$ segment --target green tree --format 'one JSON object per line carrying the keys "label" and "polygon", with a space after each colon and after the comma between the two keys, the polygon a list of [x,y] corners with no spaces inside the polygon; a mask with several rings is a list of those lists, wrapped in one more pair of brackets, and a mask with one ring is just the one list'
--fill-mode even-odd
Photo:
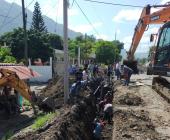
{"label": "green tree", "polygon": [[117,58],[118,60],[119,54],[119,50],[118,52],[117,46],[116,46],[111,42],[107,41],[103,41],[101,40],[97,42],[96,45],[96,58],[97,62],[103,63],[105,64],[109,64],[113,63]]}
{"label": "green tree", "polygon": [[86,35],[83,35],[79,36],[72,40],[69,40],[69,52],[70,56],[75,58],[76,56],[77,58],[78,52],[78,47],[80,47],[81,51],[81,59],[88,59],[90,54],[92,53],[93,49],[96,39],[95,40],[94,36],[89,36],[85,34]]}
{"label": "green tree", "polygon": [[48,58],[53,56],[53,50],[48,39],[49,39],[48,36],[48,34],[34,31],[30,30],[28,33],[28,37],[29,37],[28,43],[29,49],[28,48],[29,57],[33,60],[38,59],[36,58],[41,58],[43,62],[47,61],[48,60],[50,59]]}
{"label": "green tree", "polygon": [[121,51],[121,49],[124,49],[124,43],[123,43],[118,40],[115,40],[111,43],[113,43],[113,45],[117,47],[119,54]]}
{"label": "green tree", "polygon": [[16,63],[16,59],[12,56],[11,49],[9,48],[4,48],[0,47],[0,62],[5,63]]}
{"label": "green tree", "polygon": [[15,29],[11,32],[6,33],[0,37],[0,40],[1,46],[5,41],[10,48],[11,48],[11,52],[14,57],[16,58],[18,62],[24,58],[24,37],[23,39],[24,33],[22,28],[17,28],[19,29]]}
{"label": "green tree", "polygon": [[38,2],[36,2],[34,6],[34,8],[32,20],[31,30],[34,30],[40,32],[47,32],[47,29],[44,22],[42,15],[40,6]]}
{"label": "green tree", "polygon": [[[33,60],[37,58],[41,58],[43,62],[44,61],[50,60],[48,58],[53,56],[53,52],[52,47],[49,40],[49,35],[46,33],[42,32],[38,32],[34,30],[29,30],[31,31],[27,31],[28,37],[28,57],[32,59]],[[15,29],[11,32],[9,32],[5,34],[0,37],[0,40],[1,46],[5,41],[9,47],[10,45],[12,56],[14,56],[17,60],[17,62],[19,62],[23,61],[24,55],[24,46],[23,29],[21,28],[17,28],[19,29]]]}
{"label": "green tree", "polygon": [[58,35],[50,33],[47,35],[47,36],[49,44],[52,48],[60,50],[63,50],[63,42],[62,38]]}
{"label": "green tree", "polygon": [[68,45],[69,52],[69,56],[73,58],[76,58],[77,56],[77,48],[78,48],[75,40],[68,39],[70,40],[68,41],[69,47]]}

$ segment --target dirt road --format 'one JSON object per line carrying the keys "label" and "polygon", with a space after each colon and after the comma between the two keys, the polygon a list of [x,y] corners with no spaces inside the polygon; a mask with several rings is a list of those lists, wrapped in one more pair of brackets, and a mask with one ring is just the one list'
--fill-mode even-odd
{"label": "dirt road", "polygon": [[152,90],[151,85],[150,87],[152,78],[151,76],[143,75],[139,75],[137,76],[133,76],[132,78],[132,82],[129,87],[126,87],[119,84],[117,84],[117,92],[115,93],[114,100],[114,113],[115,111],[114,117],[113,140],[120,140],[120,139],[124,140],[128,139],[129,140],[170,140],[170,104],[169,104],[158,94],[154,91]]}

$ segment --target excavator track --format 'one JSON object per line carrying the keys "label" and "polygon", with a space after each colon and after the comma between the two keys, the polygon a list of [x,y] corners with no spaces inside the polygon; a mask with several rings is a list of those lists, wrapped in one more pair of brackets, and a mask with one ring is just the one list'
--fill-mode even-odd
{"label": "excavator track", "polygon": [[168,78],[162,77],[154,77],[152,83],[152,88],[161,96],[169,103],[170,103],[170,82],[166,79]]}

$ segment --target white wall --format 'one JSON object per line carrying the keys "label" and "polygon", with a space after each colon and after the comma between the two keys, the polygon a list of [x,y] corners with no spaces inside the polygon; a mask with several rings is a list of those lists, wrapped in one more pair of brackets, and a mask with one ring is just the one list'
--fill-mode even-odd
{"label": "white wall", "polygon": [[35,71],[39,73],[40,75],[40,77],[32,78],[31,77],[30,82],[48,82],[48,80],[52,79],[52,58],[50,58],[50,65],[46,66],[47,65],[41,66],[31,65],[30,60],[29,63],[29,68],[30,68]]}

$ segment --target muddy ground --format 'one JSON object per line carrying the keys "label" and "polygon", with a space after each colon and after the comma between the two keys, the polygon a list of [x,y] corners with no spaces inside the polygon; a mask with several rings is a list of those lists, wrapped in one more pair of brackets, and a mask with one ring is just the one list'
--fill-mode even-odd
{"label": "muddy ground", "polygon": [[117,91],[114,96],[114,102],[113,100],[114,108],[114,114],[113,121],[114,119],[113,136],[112,140],[166,140],[170,140],[170,106],[168,102],[164,99],[149,86],[151,81],[150,77],[145,76],[145,78],[141,76],[134,76],[132,80],[133,82],[129,85],[131,86],[127,87],[117,84]]}
{"label": "muddy ground", "polygon": [[[158,94],[151,88],[152,77],[144,75],[139,75],[137,76],[133,76],[129,87],[123,86],[120,81],[115,81],[116,91],[114,94],[113,105],[114,109],[113,124],[106,124],[102,133],[102,139],[107,140],[166,140],[170,140],[170,107],[169,103]],[[23,140],[27,139],[32,140],[44,140],[42,139],[51,140],[55,139],[60,140],[93,140],[92,135],[92,122],[96,114],[96,108],[93,97],[89,96],[82,98],[75,105],[63,106],[63,93],[60,87],[62,82],[58,80],[59,81],[54,84],[49,85],[46,89],[43,90],[44,96],[52,95],[58,104],[57,103],[56,109],[60,114],[56,117],[48,124],[40,130],[23,133],[19,133],[12,138],[15,140]],[[85,92],[85,95],[88,95],[88,92]]]}
{"label": "muddy ground", "polygon": [[58,116],[50,123],[44,128],[34,132],[30,132],[23,134],[17,136],[12,139],[14,140],[39,140],[44,140],[42,139],[49,140],[75,140],[73,139],[91,140],[92,138],[92,123],[96,114],[95,115],[95,111],[96,107],[94,102],[93,101],[93,97],[89,96],[80,101],[80,102],[72,106],[71,108],[67,107],[62,108],[63,112],[63,114],[61,114]]}
{"label": "muddy ground", "polygon": [[[76,102],[70,104],[66,106],[64,106],[63,101],[62,80],[63,79],[59,79],[59,80],[49,84],[46,88],[42,90],[40,96],[53,96],[54,99],[57,104],[56,109],[57,112],[59,112],[58,116],[54,118],[51,122],[42,128],[36,131],[22,131],[18,133],[14,136],[11,138],[14,140],[35,140],[44,140],[42,139],[50,140],[54,140],[52,139],[59,140],[76,140],[74,139],[81,140],[93,140],[93,122],[96,115],[97,110],[96,105],[96,101],[94,95],[90,94],[91,93],[87,90],[82,90],[79,98],[74,101]],[[110,124],[106,123],[102,135],[102,139],[107,140],[111,140],[112,138],[112,124]]]}

